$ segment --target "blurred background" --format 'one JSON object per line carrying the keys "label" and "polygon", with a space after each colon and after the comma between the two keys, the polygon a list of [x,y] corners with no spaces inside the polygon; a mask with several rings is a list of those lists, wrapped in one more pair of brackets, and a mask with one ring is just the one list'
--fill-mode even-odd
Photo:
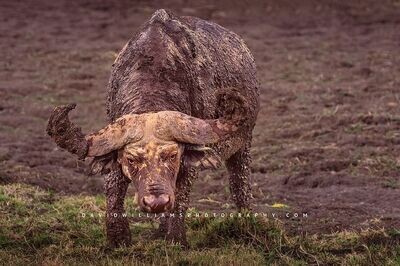
{"label": "blurred background", "polygon": [[[32,1],[0,1],[0,180],[2,184],[25,183],[47,189],[59,195],[102,195],[102,177],[89,177],[85,175],[86,163],[57,148],[45,132],[48,116],[55,105],[76,102],[78,106],[71,118],[87,132],[101,128],[107,122],[105,106],[107,84],[112,63],[120,50],[156,9],[168,8],[178,15],[195,16],[218,23],[242,36],[253,53],[257,64],[260,84],[261,107],[253,141],[252,183],[254,196],[253,205],[255,210],[272,211],[308,212],[308,219],[284,219],[285,227],[292,232],[331,232],[344,229],[356,229],[375,226],[398,227],[400,220],[400,1],[224,1],[100,1],[36,0]],[[196,182],[192,196],[192,205],[201,210],[232,210],[226,173],[223,169],[216,172],[205,172]],[[129,192],[132,197],[135,192],[132,188]]]}

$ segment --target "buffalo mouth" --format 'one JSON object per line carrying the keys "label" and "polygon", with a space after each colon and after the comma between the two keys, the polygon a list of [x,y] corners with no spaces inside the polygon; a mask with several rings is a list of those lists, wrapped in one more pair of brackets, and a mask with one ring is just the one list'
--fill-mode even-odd
{"label": "buffalo mouth", "polygon": [[150,213],[161,213],[166,212],[172,210],[174,206],[173,197],[167,194],[158,194],[160,195],[148,194],[150,195],[143,196],[141,200],[140,204],[142,211]]}

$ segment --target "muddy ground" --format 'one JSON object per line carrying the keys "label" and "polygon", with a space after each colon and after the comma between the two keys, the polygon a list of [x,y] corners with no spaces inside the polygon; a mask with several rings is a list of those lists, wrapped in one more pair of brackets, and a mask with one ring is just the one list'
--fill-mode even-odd
{"label": "muddy ground", "polygon": [[[86,164],[58,149],[45,133],[48,116],[55,105],[74,102],[79,105],[71,118],[87,132],[99,129],[106,124],[105,100],[107,83],[111,66],[118,52],[144,21],[158,8],[168,8],[181,15],[192,15],[214,21],[234,31],[243,37],[255,56],[260,83],[261,109],[254,134],[252,176],[254,196],[254,209],[278,212],[271,205],[278,203],[289,205],[288,212],[308,213],[308,217],[300,219],[282,219],[290,231],[301,233],[327,232],[368,227],[400,227],[400,1],[325,1],[218,1],[218,5],[210,1],[94,1],[1,1],[0,9],[0,183],[23,182],[50,189],[61,194],[102,194],[102,177],[86,177]],[[231,210],[226,171],[220,170],[213,173],[204,173],[196,183],[192,195],[192,205],[202,210]]]}

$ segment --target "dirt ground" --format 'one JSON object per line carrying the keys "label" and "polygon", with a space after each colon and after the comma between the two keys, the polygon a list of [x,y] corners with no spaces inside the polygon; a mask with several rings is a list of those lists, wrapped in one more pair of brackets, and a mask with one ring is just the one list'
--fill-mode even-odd
{"label": "dirt ground", "polygon": [[[254,134],[252,176],[255,210],[277,212],[289,230],[298,233],[328,232],[369,227],[400,227],[400,1],[328,1],[218,1],[218,5],[211,1],[97,1],[37,0],[27,1],[1,1],[0,7],[0,183],[23,182],[50,189],[61,194],[102,194],[102,176],[86,177],[86,164],[58,149],[45,133],[48,116],[55,105],[75,102],[79,105],[71,118],[87,132],[99,129],[106,124],[105,100],[107,83],[111,66],[118,52],[140,26],[158,8],[168,8],[180,15],[192,15],[217,22],[242,36],[255,56],[260,83],[261,109]],[[192,196],[192,205],[199,209],[225,211],[231,209],[227,176],[224,170],[204,173],[196,182]],[[280,211],[270,206],[276,203],[286,204],[288,208]],[[295,212],[308,214],[307,218],[292,218]],[[282,215],[287,212],[291,213],[289,219]]]}

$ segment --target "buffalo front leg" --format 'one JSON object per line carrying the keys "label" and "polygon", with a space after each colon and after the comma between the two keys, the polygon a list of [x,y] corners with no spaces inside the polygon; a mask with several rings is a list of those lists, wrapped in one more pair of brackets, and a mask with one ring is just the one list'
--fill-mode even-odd
{"label": "buffalo front leg", "polygon": [[252,196],[250,184],[249,180],[251,171],[250,170],[251,157],[250,156],[250,145],[248,144],[242,148],[234,154],[226,161],[226,165],[229,173],[229,182],[231,195],[234,202],[239,211],[250,208],[249,202]]}
{"label": "buffalo front leg", "polygon": [[129,180],[122,174],[119,167],[113,167],[113,170],[107,175],[106,175],[104,187],[106,196],[107,209],[106,214],[106,229],[108,244],[111,247],[118,247],[124,245],[129,245],[131,241],[131,237],[128,220],[125,216],[124,205],[124,200],[127,190],[129,184]]}

